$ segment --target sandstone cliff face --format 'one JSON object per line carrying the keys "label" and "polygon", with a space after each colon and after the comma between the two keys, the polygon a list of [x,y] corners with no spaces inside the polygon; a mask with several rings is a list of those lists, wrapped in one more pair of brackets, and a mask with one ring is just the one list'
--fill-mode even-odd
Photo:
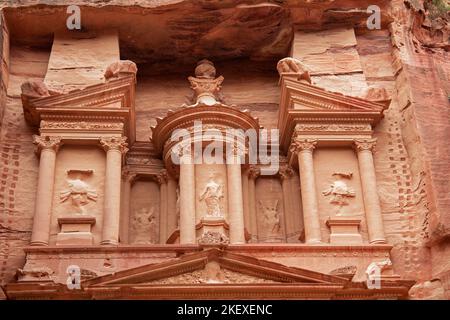
{"label": "sandstone cliff face", "polygon": [[[31,140],[33,129],[25,125],[20,98],[20,84],[27,79],[47,80],[57,87],[65,83],[65,65],[52,64],[53,31],[64,31],[67,4],[82,5],[88,31],[111,28],[118,32],[121,57],[134,60],[140,65],[136,97],[137,140],[148,141],[151,133],[148,128],[169,109],[176,109],[189,98],[190,92],[185,78],[190,74],[193,63],[200,58],[208,57],[215,60],[218,71],[225,76],[224,97],[226,102],[251,111],[261,119],[261,124],[269,128],[276,126],[279,96],[275,61],[292,53],[306,62],[312,70],[313,83],[331,90],[361,97],[369,86],[386,88],[393,100],[376,132],[378,143],[375,160],[385,228],[389,243],[393,245],[392,258],[396,272],[406,278],[415,279],[419,283],[409,292],[412,298],[450,298],[450,146],[450,113],[449,102],[450,84],[449,31],[448,14],[432,6],[433,1],[410,0],[376,1],[337,0],[333,1],[230,1],[191,1],[187,0],[135,1],[132,7],[127,0],[99,1],[58,1],[57,6],[35,6],[46,1],[2,1],[0,7],[5,12],[0,15],[0,127],[0,285],[13,281],[16,269],[23,266],[24,256],[21,248],[29,243],[33,215],[38,163]],[[88,59],[78,65],[80,77],[96,83],[104,65],[94,54],[88,53]],[[382,8],[382,30],[368,31],[365,27],[366,8],[375,2]],[[80,84],[74,77],[71,89]],[[152,30],[151,38],[145,31]]]}

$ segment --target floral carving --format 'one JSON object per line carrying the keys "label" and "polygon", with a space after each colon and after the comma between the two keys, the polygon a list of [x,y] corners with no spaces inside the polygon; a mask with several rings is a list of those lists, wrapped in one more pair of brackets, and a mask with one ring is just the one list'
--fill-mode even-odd
{"label": "floral carving", "polygon": [[77,122],[67,122],[51,121],[41,120],[40,127],[44,129],[68,129],[91,130],[103,130],[107,129],[122,130],[124,126],[123,123],[94,122],[83,121]]}
{"label": "floral carving", "polygon": [[338,124],[299,124],[297,125],[296,126],[296,131],[334,131],[332,132],[339,131],[346,131],[350,132],[357,131],[371,131],[371,126],[370,124],[364,125],[354,125],[348,124],[350,125]]}

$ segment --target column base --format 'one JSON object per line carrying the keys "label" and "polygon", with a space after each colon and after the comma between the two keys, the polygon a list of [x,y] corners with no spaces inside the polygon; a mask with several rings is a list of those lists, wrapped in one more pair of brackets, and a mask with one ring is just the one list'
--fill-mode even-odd
{"label": "column base", "polygon": [[48,246],[49,244],[48,242],[42,241],[32,241],[30,244],[30,246]]}
{"label": "column base", "polygon": [[304,243],[309,244],[322,244],[323,242],[321,240],[317,239],[310,239],[312,240],[308,240]]}
{"label": "column base", "polygon": [[358,245],[363,244],[362,237],[359,231],[359,227],[362,220],[349,217],[335,217],[329,218],[326,222],[327,226],[329,227],[331,232],[330,237],[330,243],[335,244],[347,244]]}
{"label": "column base", "polygon": [[58,218],[58,222],[61,227],[61,231],[57,235],[56,241],[56,245],[93,245],[93,236],[91,232],[91,227],[96,223],[96,218],[92,216],[84,215],[71,215],[69,216],[65,216]]}
{"label": "column base", "polygon": [[388,242],[384,239],[375,239],[368,242],[371,244],[385,244]]}
{"label": "column base", "polygon": [[118,246],[118,241],[108,240],[104,240],[103,242],[102,240],[100,244],[102,245],[117,246]]}

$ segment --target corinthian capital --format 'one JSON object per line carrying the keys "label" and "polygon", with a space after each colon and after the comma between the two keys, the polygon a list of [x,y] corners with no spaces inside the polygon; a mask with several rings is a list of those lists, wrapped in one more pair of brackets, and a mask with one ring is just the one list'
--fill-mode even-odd
{"label": "corinthian capital", "polygon": [[364,151],[373,151],[376,144],[377,139],[375,138],[371,138],[373,139],[355,139],[354,142],[355,149],[359,152]]}
{"label": "corinthian capital", "polygon": [[315,139],[303,139],[295,138],[290,147],[290,152],[294,153],[298,153],[303,151],[307,151],[312,152],[315,148],[317,144],[317,140]]}
{"label": "corinthian capital", "polygon": [[128,138],[124,137],[101,137],[100,142],[101,146],[106,150],[104,151],[116,150],[124,154],[128,151],[126,140]]}
{"label": "corinthian capital", "polygon": [[56,152],[59,148],[61,144],[61,138],[59,137],[49,136],[45,136],[33,135],[33,143],[37,146],[37,150],[38,152],[44,149],[50,149],[55,151]]}
{"label": "corinthian capital", "polygon": [[248,170],[248,177],[252,179],[256,179],[260,174],[261,172],[259,167],[255,166],[250,166]]}
{"label": "corinthian capital", "polygon": [[167,183],[168,177],[168,175],[167,170],[163,169],[155,176],[155,180],[161,185]]}
{"label": "corinthian capital", "polygon": [[281,179],[281,180],[288,179],[293,176],[294,172],[294,171],[290,166],[286,165],[280,167],[279,171],[279,175]]}

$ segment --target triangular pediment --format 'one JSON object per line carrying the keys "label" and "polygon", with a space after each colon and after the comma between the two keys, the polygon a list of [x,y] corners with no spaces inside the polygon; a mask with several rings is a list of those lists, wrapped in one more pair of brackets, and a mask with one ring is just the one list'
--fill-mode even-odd
{"label": "triangular pediment", "polygon": [[83,287],[91,287],[128,285],[152,285],[156,286],[167,285],[202,284],[276,284],[289,283],[327,285],[342,285],[348,282],[348,279],[299,268],[290,267],[277,263],[248,256],[229,252],[214,248],[199,252],[185,255],[166,262],[146,265],[121,271],[116,273],[87,280],[82,283]]}
{"label": "triangular pediment", "polygon": [[381,113],[387,106],[385,103],[371,101],[361,98],[350,96],[335,92],[332,92],[308,83],[289,78],[283,78],[281,87],[282,91],[281,96],[285,101],[281,101],[281,105],[287,105],[289,110],[308,111],[315,111],[329,113],[352,112],[361,113],[370,112],[368,113],[377,112]]}

